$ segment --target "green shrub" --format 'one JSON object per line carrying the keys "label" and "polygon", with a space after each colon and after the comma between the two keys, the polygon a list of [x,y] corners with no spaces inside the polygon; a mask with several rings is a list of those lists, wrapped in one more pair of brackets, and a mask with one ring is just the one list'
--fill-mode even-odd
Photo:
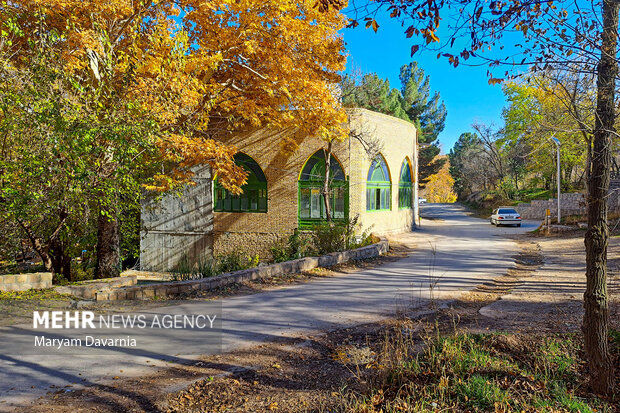
{"label": "green shrub", "polygon": [[186,254],[181,258],[173,270],[170,271],[173,273],[173,280],[178,281],[205,278],[211,277],[219,274],[252,268],[258,266],[259,262],[259,257],[257,253],[255,256],[248,256],[237,250],[235,250],[227,254],[220,255],[214,258],[208,257],[201,257],[195,263],[191,263]]}
{"label": "green shrub", "polygon": [[275,263],[277,263],[286,261],[290,259],[288,244],[285,240],[281,239],[274,244],[270,249],[271,254]]}
{"label": "green shrub", "polygon": [[214,276],[218,274],[218,269],[216,261],[210,257],[202,258],[202,257],[198,259],[196,264],[197,270],[201,277],[202,278],[206,278]]}
{"label": "green shrub", "polygon": [[368,245],[373,242],[368,230],[363,231],[359,239],[355,234],[360,226],[359,221],[359,216],[355,216],[354,218],[341,221],[325,222],[316,225],[313,231],[313,241],[316,251],[320,254],[324,254],[346,250]]}
{"label": "green shrub", "polygon": [[94,268],[89,268],[81,266],[83,265],[78,265],[74,263],[71,267],[71,272],[72,278],[74,282],[89,280],[94,279]]}
{"label": "green shrub", "polygon": [[181,281],[188,280],[196,278],[196,273],[192,264],[186,254],[184,254],[173,269],[171,271],[173,274],[173,281]]}
{"label": "green shrub", "polygon": [[316,251],[311,234],[301,232],[296,228],[286,241],[282,240],[278,241],[271,247],[270,251],[275,262],[281,262],[305,257],[314,255]]}
{"label": "green shrub", "polygon": [[346,226],[337,222],[322,222],[322,223],[315,225],[313,231],[313,242],[319,254],[321,255],[333,252],[345,250],[347,245],[346,234]]}

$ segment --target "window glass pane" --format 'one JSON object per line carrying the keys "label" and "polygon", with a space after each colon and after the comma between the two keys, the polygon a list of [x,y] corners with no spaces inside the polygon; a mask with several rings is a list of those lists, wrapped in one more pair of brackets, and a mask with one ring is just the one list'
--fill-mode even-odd
{"label": "window glass pane", "polygon": [[319,189],[313,189],[315,188],[311,189],[311,218],[321,218],[320,194],[320,193]]}
{"label": "window glass pane", "polygon": [[310,216],[310,190],[306,188],[302,188],[300,194],[300,217],[303,218],[309,218]]}
{"label": "window glass pane", "polygon": [[411,188],[408,186],[401,186],[399,189],[399,207],[406,208],[411,207]]}
{"label": "window glass pane", "polygon": [[232,196],[228,190],[218,186],[217,182],[214,183],[214,202],[216,211],[239,212],[266,212],[267,208],[267,192],[266,188],[267,184],[265,175],[259,165],[250,157],[242,153],[237,153],[234,158],[237,164],[245,168],[249,174],[247,178],[247,183],[242,187],[243,193],[238,196]]}
{"label": "window glass pane", "polygon": [[233,196],[232,199],[232,208],[231,206],[232,211],[239,211],[240,209],[240,197],[238,196]]}
{"label": "window glass pane", "polygon": [[247,190],[240,196],[241,203],[240,208],[240,209],[246,211],[249,209],[248,206],[248,200],[251,195],[252,192],[256,192],[257,191]]}
{"label": "window glass pane", "polygon": [[258,210],[264,212],[268,211],[267,210],[267,191],[264,189],[259,191],[258,202]]}
{"label": "window glass pane", "polygon": [[231,209],[231,197],[229,192],[227,191],[225,191],[225,195],[223,209],[225,211],[230,211]]}
{"label": "window glass pane", "polygon": [[375,208],[373,208],[378,210],[381,209],[381,190],[378,188],[376,188],[375,191]]}
{"label": "window glass pane", "polygon": [[344,193],[344,188],[335,188],[335,201],[334,214],[334,218],[344,218],[344,208],[345,204]]}
{"label": "window glass pane", "polygon": [[223,205],[222,204],[221,191],[218,189],[217,188],[214,192],[214,211],[215,209],[217,211],[221,209]]}
{"label": "window glass pane", "polygon": [[[308,159],[302,171],[300,179],[302,181],[324,181],[325,171],[325,153],[323,149],[320,149]],[[345,177],[344,172],[336,159],[332,154],[330,164],[330,180],[339,180],[344,181]]]}

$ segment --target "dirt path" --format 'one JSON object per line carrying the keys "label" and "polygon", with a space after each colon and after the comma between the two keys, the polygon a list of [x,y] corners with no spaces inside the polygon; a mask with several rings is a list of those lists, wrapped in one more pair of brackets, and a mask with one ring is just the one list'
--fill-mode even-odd
{"label": "dirt path", "polygon": [[[496,328],[503,328],[526,331],[533,326],[538,330],[575,332],[580,330],[583,314],[583,294],[585,290],[585,249],[581,232],[566,237],[536,238],[528,240],[521,240],[522,252],[527,256],[528,249],[537,248],[545,261],[533,272],[517,279],[511,289],[502,295],[500,299],[480,309],[481,315],[494,320]],[[608,251],[609,263],[608,289],[612,327],[619,328],[620,278],[620,237],[611,238]]]}

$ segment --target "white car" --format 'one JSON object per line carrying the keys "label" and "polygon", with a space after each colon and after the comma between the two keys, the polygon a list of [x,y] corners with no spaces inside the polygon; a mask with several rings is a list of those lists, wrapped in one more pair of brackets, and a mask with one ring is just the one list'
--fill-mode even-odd
{"label": "white car", "polygon": [[520,214],[512,207],[499,207],[493,211],[490,220],[491,224],[498,226],[505,225],[515,225],[520,228],[522,222]]}
{"label": "white car", "polygon": [[427,202],[426,198],[419,198],[418,203],[419,201],[419,204],[427,203]]}

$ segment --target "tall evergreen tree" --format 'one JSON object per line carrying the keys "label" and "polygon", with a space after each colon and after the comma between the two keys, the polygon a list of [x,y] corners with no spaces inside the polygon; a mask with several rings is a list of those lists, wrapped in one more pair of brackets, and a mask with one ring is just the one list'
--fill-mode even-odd
{"label": "tall evergreen tree", "polygon": [[400,73],[402,104],[409,118],[415,123],[418,130],[418,140],[421,145],[419,153],[419,176],[420,186],[424,187],[428,181],[428,177],[437,173],[444,166],[446,159],[437,157],[440,152],[438,141],[439,133],[444,130],[447,111],[444,103],[440,98],[439,91],[431,95],[430,86],[430,77],[424,73],[423,69],[418,66],[417,61],[401,67]]}
{"label": "tall evergreen tree", "polygon": [[391,88],[388,79],[381,79],[376,73],[364,74],[358,82],[350,75],[345,76],[341,83],[343,104],[348,107],[360,107],[387,114],[414,123],[418,131],[418,140],[420,144],[419,155],[419,183],[422,188],[428,181],[428,177],[437,173],[445,165],[446,159],[438,158],[440,151],[438,144],[438,135],[444,129],[447,112],[445,105],[441,99],[438,91],[431,95],[430,86],[430,79],[416,63],[416,61],[401,67],[400,75],[401,89]]}
{"label": "tall evergreen tree", "polygon": [[376,73],[364,74],[358,84],[352,76],[348,75],[343,78],[341,85],[343,104],[349,107],[360,107],[383,113],[409,121],[411,121],[404,109],[401,102],[402,98],[399,90],[395,88],[391,88],[388,79],[380,79]]}

